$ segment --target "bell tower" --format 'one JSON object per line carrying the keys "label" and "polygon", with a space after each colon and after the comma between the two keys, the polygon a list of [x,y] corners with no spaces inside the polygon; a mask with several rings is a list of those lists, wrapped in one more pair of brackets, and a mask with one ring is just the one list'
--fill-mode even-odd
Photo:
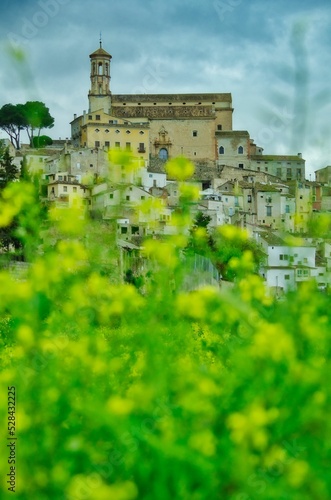
{"label": "bell tower", "polygon": [[90,55],[91,71],[90,75],[91,85],[88,96],[89,102],[89,113],[103,109],[106,113],[110,113],[111,107],[110,75],[110,63],[112,56],[102,48],[102,41],[100,37],[100,47]]}

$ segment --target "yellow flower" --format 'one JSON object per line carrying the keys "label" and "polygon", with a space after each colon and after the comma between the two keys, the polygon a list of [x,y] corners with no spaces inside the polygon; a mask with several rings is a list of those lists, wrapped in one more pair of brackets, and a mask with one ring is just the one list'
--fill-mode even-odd
{"label": "yellow flower", "polygon": [[296,460],[293,462],[288,464],[287,482],[294,488],[299,488],[305,480],[308,474],[309,470],[309,466],[307,462],[302,460]]}
{"label": "yellow flower", "polygon": [[169,178],[175,179],[181,181],[187,180],[187,179],[191,178],[194,173],[195,169],[194,164],[189,160],[184,157],[178,157],[173,159],[172,159],[167,162],[165,168]]}
{"label": "yellow flower", "polygon": [[121,416],[125,416],[131,413],[134,407],[134,402],[128,399],[125,399],[119,396],[112,396],[108,401],[106,406],[108,411],[112,414],[114,415]]}
{"label": "yellow flower", "polygon": [[205,430],[198,433],[192,435],[189,440],[189,446],[196,450],[201,452],[204,456],[214,456],[216,449],[216,439],[213,433],[209,430]]}

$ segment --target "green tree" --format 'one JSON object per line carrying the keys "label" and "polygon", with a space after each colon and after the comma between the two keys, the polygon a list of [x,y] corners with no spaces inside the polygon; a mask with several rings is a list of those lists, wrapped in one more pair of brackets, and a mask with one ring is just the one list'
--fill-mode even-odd
{"label": "green tree", "polygon": [[29,101],[24,104],[23,110],[25,121],[24,128],[28,135],[30,141],[30,145],[33,146],[34,144],[34,134],[37,130],[37,137],[39,138],[41,129],[46,128],[52,128],[54,125],[54,118],[50,115],[49,108],[45,106],[44,102],[36,101]]}
{"label": "green tree", "polygon": [[[18,170],[17,166],[13,162],[13,157],[10,156],[9,149],[8,147],[5,148],[1,142],[0,144],[0,195],[7,185],[17,179],[18,175]],[[0,248],[8,252],[12,248],[17,249],[21,248],[21,244],[18,238],[14,234],[17,227],[17,220],[15,219],[6,227],[0,227]]]}
{"label": "green tree", "polygon": [[20,172],[20,179],[27,181],[30,181],[31,179],[30,173],[29,172],[27,159],[25,155],[24,154],[23,159],[20,163],[21,167]]}
{"label": "green tree", "polygon": [[51,145],[53,144],[53,140],[48,136],[44,135],[42,135],[33,138],[33,147],[38,148],[40,148]]}
{"label": "green tree", "polygon": [[9,103],[4,105],[0,110],[0,128],[6,132],[9,136],[12,143],[16,149],[20,149],[20,134],[26,124],[25,120],[24,109],[24,105],[20,104],[14,105]]}
{"label": "green tree", "polygon": [[4,147],[3,144],[0,144],[0,193],[8,183],[13,181],[17,178],[18,172],[18,168],[13,162],[13,157],[10,155],[8,147]]}
{"label": "green tree", "polygon": [[208,225],[212,219],[211,216],[207,215],[204,215],[203,212],[199,211],[196,216],[194,220],[194,226],[192,227],[198,227],[207,228],[208,226]]}

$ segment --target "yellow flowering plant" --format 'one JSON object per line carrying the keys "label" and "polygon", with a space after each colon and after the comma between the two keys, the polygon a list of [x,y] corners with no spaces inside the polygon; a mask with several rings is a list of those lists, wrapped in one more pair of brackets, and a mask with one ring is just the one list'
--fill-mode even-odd
{"label": "yellow flowering plant", "polygon": [[[331,340],[330,297],[308,283],[279,301],[269,295],[262,280],[258,277],[246,234],[235,228],[222,229],[215,237],[217,257],[226,255],[229,269],[237,275],[232,286],[203,285],[185,289],[185,273],[195,273],[185,266],[185,253],[191,239],[186,224],[194,224],[187,205],[196,199],[196,190],[181,186],[182,206],[178,214],[178,233],[162,239],[148,238],[142,242],[142,257],[150,279],[143,291],[124,281],[123,250],[116,245],[116,228],[111,224],[82,218],[79,211],[50,212],[45,220],[35,206],[35,195],[30,185],[19,187],[10,187],[1,201],[1,224],[8,224],[14,215],[18,217],[22,228],[33,227],[33,231],[21,231],[23,242],[34,237],[38,240],[34,254],[29,251],[24,276],[18,277],[6,268],[0,269],[0,417],[1,427],[7,439],[8,410],[7,399],[8,387],[16,387],[15,434],[17,441],[15,461],[16,499],[131,500],[279,499],[283,498],[324,500],[331,497],[331,482],[328,465],[331,450],[330,427],[327,416],[330,412],[331,392],[329,381]],[[0,463],[1,498],[12,498],[7,448],[4,440]],[[191,166],[181,159],[176,165],[174,159],[168,168],[182,182],[192,174]],[[204,231],[196,235],[201,245],[208,240]]]}

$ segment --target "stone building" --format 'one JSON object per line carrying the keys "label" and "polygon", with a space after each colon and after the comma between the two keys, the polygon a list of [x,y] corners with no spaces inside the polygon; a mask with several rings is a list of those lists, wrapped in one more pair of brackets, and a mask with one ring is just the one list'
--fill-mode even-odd
{"label": "stone building", "polygon": [[100,41],[100,47],[90,55],[90,77],[91,83],[88,95],[89,106],[88,111],[79,116],[75,115],[71,123],[72,133],[72,143],[74,147],[102,149],[115,148],[128,149],[146,162],[147,166],[156,172],[164,172],[164,164],[168,158],[182,155],[195,162],[196,168],[196,178],[200,180],[210,180],[216,177],[224,166],[245,170],[251,170],[276,176],[282,181],[293,180],[305,180],[305,163],[300,154],[293,156],[263,155],[263,149],[255,144],[247,131],[234,131],[232,125],[233,106],[231,93],[171,94],[112,94],[110,87],[111,72],[110,67],[112,56],[104,50]]}
{"label": "stone building", "polygon": [[192,160],[209,160],[215,162],[217,155],[216,131],[225,130],[232,130],[232,98],[230,93],[174,94],[151,95],[147,94],[112,94],[110,90],[110,64],[112,56],[103,49],[100,41],[100,48],[90,55],[91,72],[90,70],[91,87],[88,95],[89,109],[80,116],[75,115],[71,125],[73,147],[110,148],[116,147],[127,148],[147,160],[148,156],[165,160],[169,157],[183,155]]}

